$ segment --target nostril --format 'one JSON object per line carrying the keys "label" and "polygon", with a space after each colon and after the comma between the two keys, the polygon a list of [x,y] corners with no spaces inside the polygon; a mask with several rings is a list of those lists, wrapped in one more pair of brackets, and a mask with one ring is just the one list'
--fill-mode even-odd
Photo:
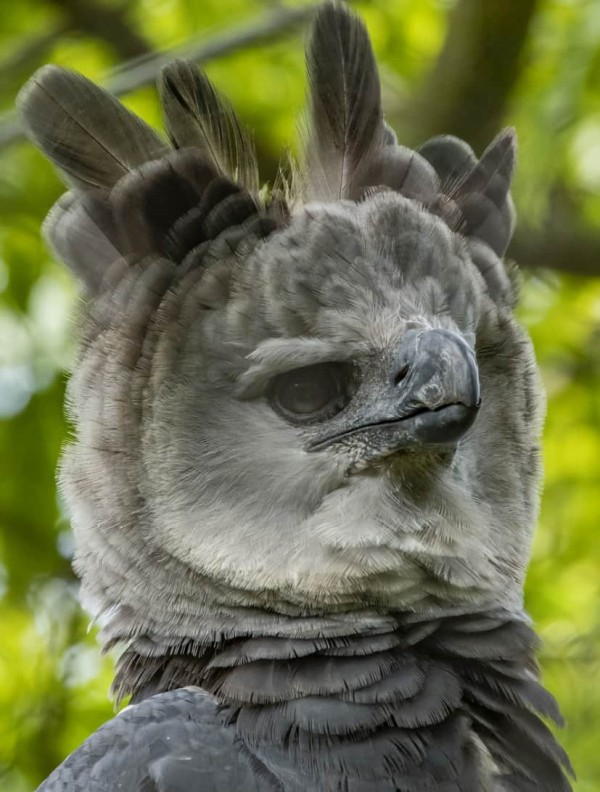
{"label": "nostril", "polygon": [[405,365],[397,372],[394,378],[394,386],[399,385],[407,376],[409,372],[409,366]]}

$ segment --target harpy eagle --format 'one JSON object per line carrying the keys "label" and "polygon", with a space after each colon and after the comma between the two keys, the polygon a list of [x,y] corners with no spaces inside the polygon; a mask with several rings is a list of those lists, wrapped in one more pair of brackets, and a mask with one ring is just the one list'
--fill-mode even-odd
{"label": "harpy eagle", "polygon": [[177,61],[163,69],[159,87],[171,146],[111,96],[76,73],[50,66],[39,71],[21,93],[20,105],[28,134],[57,167],[70,188],[50,213],[44,229],[56,253],[79,278],[86,297],[79,353],[68,397],[77,435],[62,463],[61,481],[72,518],[83,603],[100,625],[103,647],[121,646],[113,691],[133,703],[89,738],[39,788],[45,792],[218,792],[268,790],[291,792],[561,792],[569,789],[569,761],[543,720],[561,721],[557,705],[537,680],[535,635],[523,607],[522,587],[538,505],[540,390],[531,343],[513,318],[515,288],[502,260],[514,223],[509,187],[516,158],[513,131],[502,132],[478,159],[464,142],[448,135],[428,140],[416,152],[401,146],[383,119],[377,70],[365,27],[345,7],[330,2],[317,15],[307,53],[311,116],[302,169],[289,187],[262,198],[252,144],[227,103],[192,64]]}

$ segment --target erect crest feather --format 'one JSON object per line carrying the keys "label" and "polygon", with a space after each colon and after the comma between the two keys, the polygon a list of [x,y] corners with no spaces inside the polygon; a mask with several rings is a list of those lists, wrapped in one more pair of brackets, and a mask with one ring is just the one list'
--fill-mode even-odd
{"label": "erect crest feather", "polygon": [[244,232],[249,239],[266,235],[273,229],[274,220],[266,216],[257,203],[258,175],[252,145],[233,114],[208,82],[191,65],[179,62],[164,71],[162,87],[171,136],[184,150],[173,152],[151,128],[108,93],[80,75],[51,65],[38,71],[20,93],[19,102],[27,133],[60,171],[73,190],[61,199],[49,214],[43,230],[51,246],[83,282],[88,295],[96,295],[103,287],[105,275],[113,263],[126,256],[133,264],[145,256],[158,255],[187,266],[199,262],[208,243],[230,229],[242,229],[226,236],[232,252]]}
{"label": "erect crest feather", "polygon": [[442,136],[430,139],[419,148],[419,154],[433,165],[441,182],[440,191],[460,210],[461,222],[460,230],[466,237],[475,237],[486,243],[498,256],[502,256],[510,240],[514,222],[514,211],[509,191],[516,160],[516,136],[513,128],[507,128],[496,137],[478,160],[468,145],[463,141],[451,136]]}
{"label": "erect crest feather", "polygon": [[154,130],[106,91],[76,72],[49,65],[39,70],[21,91],[17,99],[27,134],[62,173],[71,185],[78,188],[110,188],[123,176],[146,161],[159,158],[169,149]]}
{"label": "erect crest feather", "polygon": [[306,147],[306,199],[311,200],[334,200],[357,197],[361,171],[371,156],[379,151],[386,137],[382,114],[379,78],[368,34],[361,21],[340,4],[328,3],[317,12],[307,54],[307,68],[310,85],[310,129]]}
{"label": "erect crest feather", "polygon": [[217,91],[208,79],[193,63],[177,60],[163,68],[159,80],[159,88],[167,129],[173,144],[176,148],[198,148],[216,169],[253,193],[258,192],[259,186],[258,168],[253,143],[226,99]]}
{"label": "erect crest feather", "polygon": [[346,199],[358,200],[371,188],[387,187],[419,202],[446,221],[453,230],[484,242],[498,257],[504,254],[512,233],[514,214],[509,192],[515,162],[516,140],[513,129],[503,130],[478,160],[467,144],[451,136],[434,137],[416,151],[397,145],[395,135],[383,121],[378,73],[368,35],[361,21],[340,3],[330,1],[317,12],[307,54],[307,67],[310,86],[310,127],[305,156],[305,199],[327,201]]}

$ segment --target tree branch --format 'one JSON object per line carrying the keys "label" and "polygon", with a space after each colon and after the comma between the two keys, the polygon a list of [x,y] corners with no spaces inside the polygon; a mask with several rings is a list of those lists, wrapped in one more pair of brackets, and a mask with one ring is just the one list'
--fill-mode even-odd
{"label": "tree branch", "polygon": [[[199,40],[189,43],[183,47],[165,52],[149,54],[145,57],[137,58],[110,73],[106,85],[107,90],[113,94],[119,96],[153,83],[163,65],[176,58],[189,59],[201,64],[246,48],[257,45],[295,29],[308,20],[315,12],[317,4],[297,9],[277,9],[266,17],[248,26],[240,27],[208,40]],[[11,112],[0,115],[0,149],[18,141],[23,137],[23,132],[16,113]]]}
{"label": "tree branch", "polygon": [[576,229],[572,227],[553,226],[546,229],[534,229],[521,226],[517,230],[508,250],[508,257],[514,259],[519,266],[526,268],[538,268],[542,267],[573,275],[596,277],[600,277],[600,233],[585,229]]}
{"label": "tree branch", "polygon": [[129,24],[125,11],[122,7],[112,5],[108,6],[95,0],[53,0],[53,5],[62,10],[66,20],[70,27],[94,37],[99,38],[108,44],[121,59],[135,58],[150,53],[153,47]]}
{"label": "tree branch", "polygon": [[10,93],[17,88],[30,73],[47,58],[47,53],[67,30],[63,23],[52,27],[25,40],[19,48],[9,54],[0,65],[0,93]]}
{"label": "tree branch", "polygon": [[479,153],[498,132],[504,120],[509,99],[522,68],[530,24],[539,0],[518,0],[512,3],[505,0],[459,0],[449,17],[447,33],[443,47],[428,76],[403,113],[404,123],[411,126],[401,130],[400,139],[414,145],[434,135],[453,134],[466,140]]}
{"label": "tree branch", "polygon": [[157,53],[115,70],[110,77],[107,88],[114,94],[121,95],[154,82],[162,66],[176,58],[191,60],[201,64],[240,50],[263,43],[292,30],[309,20],[316,10],[316,5],[296,9],[278,9],[265,18],[245,27],[239,27],[209,40],[195,41],[167,52]]}

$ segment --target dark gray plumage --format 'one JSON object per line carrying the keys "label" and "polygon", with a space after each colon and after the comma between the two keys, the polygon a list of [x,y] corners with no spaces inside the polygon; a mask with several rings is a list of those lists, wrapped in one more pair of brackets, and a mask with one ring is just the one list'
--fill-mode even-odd
{"label": "dark gray plumage", "polygon": [[[170,790],[177,792],[223,788],[248,791],[277,788],[264,783],[260,764],[235,746],[235,734],[223,724],[223,718],[219,716],[213,698],[194,688],[184,688],[170,693],[157,695],[140,704],[126,708],[114,719],[100,728],[44,782],[40,789],[62,790],[66,792],[101,792],[108,789],[137,790]],[[200,764],[193,759],[199,751],[205,760]]]}
{"label": "dark gray plumage", "polygon": [[45,229],[50,243],[81,281],[87,298],[80,353],[70,385],[70,406],[78,437],[66,452],[60,480],[72,513],[83,602],[99,623],[104,647],[121,646],[114,687],[118,699],[131,695],[133,705],[90,737],[42,786],[42,790],[252,790],[375,792],[568,791],[570,765],[544,720],[561,721],[556,704],[537,679],[535,635],[523,610],[522,587],[538,501],[540,392],[531,345],[513,318],[514,287],[500,258],[510,238],[514,216],[509,189],[515,161],[515,134],[505,130],[478,159],[466,144],[448,136],[429,140],[416,152],[398,145],[382,114],[377,71],[367,34],[359,21],[341,5],[327,4],[318,12],[308,53],[311,111],[301,191],[261,204],[252,145],[229,106],[191,65],[178,63],[164,70],[160,87],[174,152],[138,119],[82,77],[49,66],[34,76],[19,98],[26,128],[73,188],[50,213]]}

